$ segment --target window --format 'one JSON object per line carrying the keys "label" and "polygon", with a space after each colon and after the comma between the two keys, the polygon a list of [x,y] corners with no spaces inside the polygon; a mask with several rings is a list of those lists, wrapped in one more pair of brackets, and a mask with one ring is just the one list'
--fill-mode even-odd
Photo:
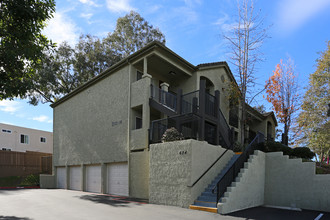
{"label": "window", "polygon": [[136,75],[137,81],[141,79],[142,79],[142,77],[143,73],[139,71],[137,71],[137,77]]}
{"label": "window", "polygon": [[27,144],[29,144],[29,136],[27,135],[21,134],[20,139],[20,143]]}
{"label": "window", "polygon": [[11,149],[3,148],[0,150],[5,151],[11,151]]}
{"label": "window", "polygon": [[11,130],[3,129],[2,128],[2,132],[7,133],[11,133]]}
{"label": "window", "polygon": [[45,143],[46,143],[46,138],[44,137],[40,137],[40,142]]}
{"label": "window", "polygon": [[139,129],[142,128],[142,118],[138,117],[136,117],[135,124],[135,126],[136,124],[135,129]]}

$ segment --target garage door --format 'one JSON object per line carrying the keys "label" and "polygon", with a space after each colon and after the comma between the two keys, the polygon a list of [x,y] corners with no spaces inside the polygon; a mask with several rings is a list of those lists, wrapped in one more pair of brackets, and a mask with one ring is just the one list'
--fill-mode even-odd
{"label": "garage door", "polygon": [[66,171],[65,167],[57,167],[56,171],[57,179],[57,188],[65,189],[66,187]]}
{"label": "garage door", "polygon": [[115,164],[111,164],[107,165],[107,193],[112,194],[119,195],[128,196],[129,193],[128,188],[128,167],[127,163],[113,163]]}
{"label": "garage door", "polygon": [[70,187],[68,187],[72,190],[83,190],[81,189],[82,181],[81,183],[82,179],[82,170],[80,166],[76,166],[78,167],[70,167]]}
{"label": "garage door", "polygon": [[91,192],[97,192],[97,193],[101,192],[101,166],[86,166],[86,191]]}

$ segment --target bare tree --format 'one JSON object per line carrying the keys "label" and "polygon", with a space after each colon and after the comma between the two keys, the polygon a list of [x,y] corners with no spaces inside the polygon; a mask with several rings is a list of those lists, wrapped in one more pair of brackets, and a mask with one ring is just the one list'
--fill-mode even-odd
{"label": "bare tree", "polygon": [[298,110],[299,102],[298,86],[297,79],[297,75],[295,72],[294,61],[289,57],[287,61],[283,63],[282,60],[276,66],[274,73],[266,82],[267,87],[266,91],[267,95],[267,101],[273,104],[273,109],[278,117],[280,122],[284,124],[284,132],[282,136],[282,143],[288,145],[288,137],[291,129],[291,125],[295,114]]}
{"label": "bare tree", "polygon": [[260,50],[260,48],[267,37],[267,30],[269,27],[264,28],[264,18],[260,16],[260,12],[255,12],[254,0],[244,0],[240,1],[238,0],[237,3],[238,12],[237,21],[228,34],[224,35],[224,37],[229,43],[229,47],[231,51],[231,62],[236,68],[236,72],[235,76],[238,80],[238,85],[241,92],[239,97],[241,108],[240,126],[241,132],[241,143],[244,144],[246,127],[246,102],[248,103],[253,100],[248,100],[247,94],[251,93],[248,89],[254,86],[255,76],[255,65],[262,60],[263,55]]}

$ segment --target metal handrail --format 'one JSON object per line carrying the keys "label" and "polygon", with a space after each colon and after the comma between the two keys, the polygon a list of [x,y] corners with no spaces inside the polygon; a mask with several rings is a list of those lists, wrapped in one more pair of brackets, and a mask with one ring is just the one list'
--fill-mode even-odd
{"label": "metal handrail", "polygon": [[255,148],[255,144],[259,143],[264,141],[264,136],[260,131],[252,141],[246,148],[244,152],[237,158],[236,159],[233,164],[226,172],[222,177],[217,183],[212,190],[212,194],[213,192],[214,194],[216,189],[217,198],[216,202],[218,202],[221,197],[225,192],[228,186],[232,185],[231,184],[237,176],[240,171],[240,169],[244,167],[244,164],[252,153],[253,153]]}
{"label": "metal handrail", "polygon": [[189,187],[193,187],[198,181],[199,183],[199,181],[212,167],[223,157],[226,152],[227,154],[228,149],[227,149],[214,161],[204,173],[191,185],[189,185]]}

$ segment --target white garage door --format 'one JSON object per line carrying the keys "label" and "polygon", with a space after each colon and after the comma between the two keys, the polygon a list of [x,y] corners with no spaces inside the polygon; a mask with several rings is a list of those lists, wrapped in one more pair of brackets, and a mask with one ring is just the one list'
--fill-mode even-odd
{"label": "white garage door", "polygon": [[82,176],[82,170],[80,166],[76,166],[78,167],[70,167],[70,187],[68,187],[72,190],[81,190]]}
{"label": "white garage door", "polygon": [[57,179],[57,188],[65,189],[66,187],[66,171],[65,167],[57,167],[56,171]]}
{"label": "white garage door", "polygon": [[91,192],[97,192],[97,193],[101,192],[101,166],[86,166],[86,191]]}
{"label": "white garage door", "polygon": [[111,164],[107,165],[107,192],[110,194],[128,196],[129,193],[128,188],[128,167],[127,163],[113,163],[115,164]]}

